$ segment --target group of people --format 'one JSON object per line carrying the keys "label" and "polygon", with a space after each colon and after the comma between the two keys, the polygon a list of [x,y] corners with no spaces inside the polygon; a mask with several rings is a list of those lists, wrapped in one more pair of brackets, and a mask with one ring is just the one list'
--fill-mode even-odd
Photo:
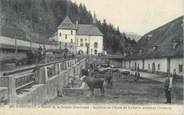
{"label": "group of people", "polygon": [[38,57],[40,61],[43,57],[47,56],[46,55],[46,49],[44,45],[42,49],[41,45],[38,50]]}
{"label": "group of people", "polygon": [[134,78],[135,76],[134,80],[137,81],[140,79],[140,75],[139,70],[135,72],[135,75]]}
{"label": "group of people", "polygon": [[37,50],[33,49],[29,50],[26,55],[27,55],[29,65],[30,64],[37,63],[41,63],[40,62],[46,55],[46,49],[44,45],[42,49],[41,45]]}

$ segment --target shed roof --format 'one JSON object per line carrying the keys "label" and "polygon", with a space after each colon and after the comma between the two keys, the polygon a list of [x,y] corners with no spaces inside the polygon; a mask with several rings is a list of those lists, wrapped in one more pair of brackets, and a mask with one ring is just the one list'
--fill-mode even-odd
{"label": "shed roof", "polygon": [[[136,53],[127,57],[128,58],[133,59],[152,58],[171,57],[179,57],[183,56],[184,51],[183,46],[183,16],[182,16],[178,18],[148,33],[143,36],[138,42],[139,50],[142,50],[142,54],[141,52],[140,54],[138,50],[137,53]],[[173,43],[176,42],[177,44],[176,48],[173,48]]]}
{"label": "shed roof", "polygon": [[96,36],[102,36],[103,35],[99,29],[94,25],[90,24],[79,24],[78,27],[77,31],[77,35],[83,35]]}
{"label": "shed roof", "polygon": [[98,27],[92,24],[78,24],[76,25],[72,23],[71,19],[67,16],[66,16],[64,20],[62,22],[58,27],[58,29],[72,29],[70,30],[76,29],[77,31],[77,35],[81,35],[96,36],[103,36],[102,32],[98,29]]}

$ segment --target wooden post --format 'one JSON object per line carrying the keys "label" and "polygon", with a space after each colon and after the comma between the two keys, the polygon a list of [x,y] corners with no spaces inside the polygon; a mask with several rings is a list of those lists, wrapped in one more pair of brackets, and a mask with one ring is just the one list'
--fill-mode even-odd
{"label": "wooden post", "polygon": [[17,97],[16,91],[15,80],[14,76],[9,76],[8,90],[8,97],[9,95],[8,101],[10,105],[15,105],[16,103],[16,95]]}
{"label": "wooden post", "polygon": [[69,81],[69,71],[66,71],[64,74],[64,86],[67,86]]}
{"label": "wooden post", "polygon": [[79,80],[81,69],[80,71],[80,67],[78,63],[76,67],[77,70],[75,71],[78,73],[76,73],[78,77]]}
{"label": "wooden post", "polygon": [[43,82],[47,83],[48,79],[48,77],[47,66],[44,67],[44,71],[45,77],[44,75],[45,81]]}
{"label": "wooden post", "polygon": [[59,75],[60,71],[60,67],[58,62],[56,65],[55,63],[56,70],[56,74]]}
{"label": "wooden post", "polygon": [[62,73],[61,72],[61,63],[58,63],[57,66],[58,70],[58,74]]}
{"label": "wooden post", "polygon": [[65,68],[65,66],[63,62],[61,63],[60,64],[60,71],[64,70]]}
{"label": "wooden post", "polygon": [[78,66],[74,66],[73,69],[73,73],[75,78],[77,75],[77,69],[76,71],[77,67]]}
{"label": "wooden post", "polygon": [[57,96],[62,97],[63,95],[63,91],[62,91],[64,84],[64,73],[62,74],[61,70],[58,78],[58,79],[57,83],[58,81],[57,86]]}
{"label": "wooden post", "polygon": [[68,61],[64,62],[64,69],[66,70],[68,67],[68,63],[66,62]]}
{"label": "wooden post", "polygon": [[35,81],[39,84],[43,84],[47,83],[48,76],[47,71],[47,67],[42,67],[38,69],[36,73],[36,74],[37,81]]}
{"label": "wooden post", "polygon": [[71,67],[71,61],[69,59],[68,63],[68,67]]}

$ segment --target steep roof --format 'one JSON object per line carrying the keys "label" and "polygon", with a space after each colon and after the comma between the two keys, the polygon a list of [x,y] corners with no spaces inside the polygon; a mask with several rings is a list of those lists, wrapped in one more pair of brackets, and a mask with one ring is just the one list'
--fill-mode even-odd
{"label": "steep roof", "polygon": [[76,29],[76,27],[72,22],[68,16],[66,16],[64,20],[62,22],[58,27],[60,29]]}
{"label": "steep roof", "polygon": [[[171,57],[179,57],[183,56],[183,51],[184,53],[183,46],[183,16],[180,17],[156,29],[146,34],[138,41],[139,51],[136,53],[130,56],[128,56],[128,58],[133,59],[152,58]],[[177,44],[176,48],[173,48],[173,43],[176,42]],[[140,50],[142,50],[142,53],[139,53]]]}
{"label": "steep roof", "polygon": [[66,17],[58,27],[58,29],[76,29],[77,31],[77,35],[81,35],[96,36],[103,36],[103,35],[99,29],[95,25],[91,24],[78,24],[77,26],[72,23],[71,19],[67,16]]}
{"label": "steep roof", "polygon": [[96,36],[102,36],[103,35],[99,29],[94,25],[90,24],[92,25],[88,24],[79,24],[78,26],[77,35],[83,35]]}

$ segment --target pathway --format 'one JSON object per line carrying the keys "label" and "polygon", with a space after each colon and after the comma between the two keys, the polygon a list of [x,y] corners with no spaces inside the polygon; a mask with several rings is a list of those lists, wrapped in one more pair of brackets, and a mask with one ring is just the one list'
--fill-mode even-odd
{"label": "pathway", "polygon": [[[167,78],[167,76],[163,75],[153,74],[155,73],[140,72],[140,76],[143,78],[149,79],[154,81],[158,81],[159,82],[164,83]],[[179,88],[183,88],[183,86],[184,86],[182,81],[177,82],[179,81],[175,82],[174,86]],[[125,69],[119,68],[119,71],[124,72],[122,71],[127,71],[136,72],[134,71],[129,69]]]}

